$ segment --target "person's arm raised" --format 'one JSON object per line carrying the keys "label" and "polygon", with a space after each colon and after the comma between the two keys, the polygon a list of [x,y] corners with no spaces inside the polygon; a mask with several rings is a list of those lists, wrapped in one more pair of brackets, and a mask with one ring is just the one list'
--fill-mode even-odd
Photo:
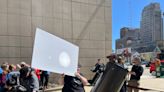
{"label": "person's arm raised", "polygon": [[77,77],[81,80],[84,86],[88,84],[88,82],[86,78],[81,75],[79,75],[81,74],[76,72],[75,75]]}

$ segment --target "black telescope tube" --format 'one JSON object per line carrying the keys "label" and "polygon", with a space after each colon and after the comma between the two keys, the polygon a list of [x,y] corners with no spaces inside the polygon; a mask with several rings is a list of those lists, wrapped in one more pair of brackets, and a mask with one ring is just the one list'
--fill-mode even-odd
{"label": "black telescope tube", "polygon": [[104,72],[99,78],[95,85],[92,89],[91,92],[119,92],[125,80],[128,73],[128,70],[121,67],[114,63],[108,62],[106,66],[106,68]]}

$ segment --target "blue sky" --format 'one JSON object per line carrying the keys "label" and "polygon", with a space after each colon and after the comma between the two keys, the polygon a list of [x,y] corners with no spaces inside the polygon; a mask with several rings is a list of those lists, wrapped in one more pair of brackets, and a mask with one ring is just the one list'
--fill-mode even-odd
{"label": "blue sky", "polygon": [[[140,26],[140,21],[142,9],[145,8],[143,7],[151,3],[152,2],[156,2],[160,3],[161,7],[161,9],[164,13],[164,0],[112,0],[112,49],[115,50],[115,40],[120,38],[120,28],[125,27],[135,27],[139,28]],[[129,19],[131,15],[131,22],[129,22]],[[129,1],[131,1],[130,7],[129,5]],[[130,9],[128,8],[131,7]]]}

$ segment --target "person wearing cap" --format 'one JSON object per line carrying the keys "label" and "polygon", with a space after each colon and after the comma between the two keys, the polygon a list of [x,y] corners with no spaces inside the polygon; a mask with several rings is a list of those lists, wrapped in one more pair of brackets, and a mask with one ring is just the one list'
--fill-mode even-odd
{"label": "person wearing cap", "polygon": [[105,58],[109,59],[109,62],[114,63],[116,63],[116,57],[118,57],[114,54],[112,54],[108,56]]}
{"label": "person wearing cap", "polygon": [[140,63],[141,62],[140,58],[136,57],[133,59],[133,63],[134,65],[132,67],[131,71],[128,73],[132,76],[130,76],[130,80],[128,82],[128,92],[132,92],[134,89],[134,92],[139,92],[138,88],[137,90],[136,88],[140,85],[139,82],[140,78],[143,73],[143,68]]}
{"label": "person wearing cap", "polygon": [[84,87],[84,86],[88,84],[88,82],[86,78],[80,73],[80,69],[81,65],[78,65],[77,72],[75,73],[75,77],[66,75],[63,74],[62,76],[62,80],[61,80],[63,85],[64,85],[62,89],[62,92],[85,92]]}

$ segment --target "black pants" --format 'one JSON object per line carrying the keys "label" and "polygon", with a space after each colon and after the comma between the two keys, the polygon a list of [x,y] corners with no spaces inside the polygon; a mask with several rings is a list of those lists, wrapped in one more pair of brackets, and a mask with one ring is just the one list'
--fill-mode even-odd
{"label": "black pants", "polygon": [[50,75],[41,75],[41,80],[40,78],[41,82],[41,86],[48,86],[49,76]]}
{"label": "black pants", "polygon": [[98,79],[100,75],[100,73],[96,73],[92,80],[90,82],[91,85],[94,85]]}
{"label": "black pants", "polygon": [[126,83],[128,82],[125,81],[120,91],[121,92],[127,92],[127,88]]}

